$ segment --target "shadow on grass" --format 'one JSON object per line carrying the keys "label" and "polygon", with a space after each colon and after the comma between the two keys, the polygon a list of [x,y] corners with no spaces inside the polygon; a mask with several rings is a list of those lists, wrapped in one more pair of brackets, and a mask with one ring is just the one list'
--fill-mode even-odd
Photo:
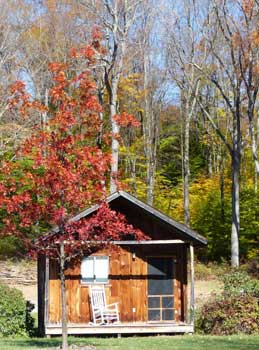
{"label": "shadow on grass", "polygon": [[[44,348],[48,349],[52,348],[54,349],[61,346],[62,342],[62,337],[58,338],[19,338],[0,338],[0,350],[9,349],[15,350],[24,349],[44,349]],[[77,345],[84,346],[82,345],[89,346],[95,346],[99,343],[97,339],[90,338],[76,337],[69,337],[68,340],[69,345]]]}
{"label": "shadow on grass", "polygon": [[1,345],[7,347],[20,349],[25,348],[25,349],[38,348],[45,348],[56,347],[60,345],[62,341],[60,340],[62,339],[36,339],[29,338],[27,339],[4,339],[4,340],[0,342],[0,350],[1,348],[2,350]]}

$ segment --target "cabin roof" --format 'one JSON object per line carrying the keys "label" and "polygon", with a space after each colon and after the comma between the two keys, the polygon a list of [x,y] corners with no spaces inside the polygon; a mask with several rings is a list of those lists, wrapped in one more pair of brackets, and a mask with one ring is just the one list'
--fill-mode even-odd
{"label": "cabin roof", "polygon": [[[106,198],[106,202],[112,204],[115,200],[122,199],[128,202],[138,208],[138,210],[144,211],[150,217],[155,220],[172,228],[181,235],[181,239],[187,242],[193,242],[194,244],[199,246],[207,244],[207,239],[193,230],[187,227],[187,226],[176,221],[149,205],[143,202],[130,194],[123,191],[119,191],[112,194]],[[77,221],[82,218],[86,217],[96,211],[99,207],[99,205],[95,205],[81,212],[70,220]]]}

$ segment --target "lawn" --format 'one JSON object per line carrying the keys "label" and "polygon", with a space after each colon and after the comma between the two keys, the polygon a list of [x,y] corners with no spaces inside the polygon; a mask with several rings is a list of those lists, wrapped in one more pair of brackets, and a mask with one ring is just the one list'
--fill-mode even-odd
{"label": "lawn", "polygon": [[[186,335],[184,336],[159,336],[147,337],[111,338],[69,338],[70,344],[75,344],[79,346],[88,345],[99,350],[171,350],[229,350],[233,349],[238,350],[259,350],[259,336],[197,336],[199,335],[192,336]],[[42,339],[31,339],[27,338],[11,339],[0,339],[0,350],[32,350],[56,348],[60,343],[60,338]]]}

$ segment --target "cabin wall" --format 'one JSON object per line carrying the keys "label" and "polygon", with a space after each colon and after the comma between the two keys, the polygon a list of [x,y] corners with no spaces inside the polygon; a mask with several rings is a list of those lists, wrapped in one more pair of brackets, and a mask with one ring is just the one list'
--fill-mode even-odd
{"label": "cabin wall", "polygon": [[[146,245],[126,247],[117,247],[101,250],[92,255],[108,255],[110,264],[109,278],[109,282],[105,287],[107,299],[107,303],[119,302],[120,317],[122,322],[147,321],[147,257],[152,256],[172,256],[176,261],[174,265],[175,269],[174,278],[175,321],[185,321],[187,305],[187,278],[186,245],[180,244],[178,245]],[[81,283],[80,268],[80,262],[75,262],[69,266],[66,272],[66,289],[67,311],[68,322],[75,323],[87,323],[91,320],[88,287],[89,286]],[[49,323],[60,323],[61,317],[61,307],[60,288],[59,271],[57,262],[51,260],[50,267],[49,294],[49,305],[48,309]]]}

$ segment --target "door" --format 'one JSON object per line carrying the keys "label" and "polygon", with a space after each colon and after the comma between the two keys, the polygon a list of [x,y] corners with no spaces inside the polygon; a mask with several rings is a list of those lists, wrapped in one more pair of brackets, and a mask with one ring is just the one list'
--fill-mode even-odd
{"label": "door", "polygon": [[174,298],[173,275],[173,257],[149,257],[148,260],[148,321],[155,321],[159,322],[164,321],[170,321],[174,320]]}

